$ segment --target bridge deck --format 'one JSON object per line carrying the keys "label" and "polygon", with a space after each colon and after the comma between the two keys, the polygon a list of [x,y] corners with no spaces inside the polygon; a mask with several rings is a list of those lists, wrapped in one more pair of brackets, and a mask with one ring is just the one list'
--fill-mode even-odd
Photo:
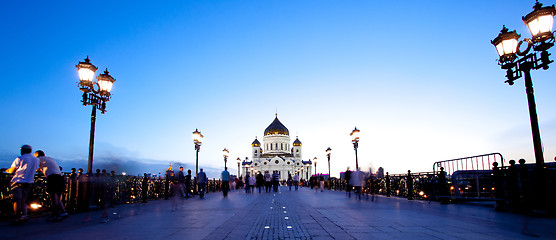
{"label": "bridge deck", "polygon": [[[4,239],[35,239],[39,238],[56,239],[80,238],[85,239],[333,239],[528,239],[533,237],[521,233],[524,228],[544,239],[556,239],[556,219],[527,217],[509,213],[500,213],[484,207],[463,205],[441,205],[435,202],[417,201],[409,201],[405,199],[378,197],[374,200],[364,198],[360,200],[345,197],[345,193],[332,191],[318,192],[306,188],[291,192],[283,186],[280,193],[261,193],[247,194],[243,191],[231,192],[228,198],[223,198],[221,193],[213,193],[206,195],[205,199],[177,199],[177,211],[172,211],[172,201],[158,200],[143,204],[119,205],[116,210],[120,213],[121,218],[112,217],[109,223],[100,223],[101,211],[76,214],[61,222],[49,223],[43,218],[35,218],[20,226],[12,226],[8,223],[0,223],[0,230]],[[84,221],[89,215],[92,220]]]}

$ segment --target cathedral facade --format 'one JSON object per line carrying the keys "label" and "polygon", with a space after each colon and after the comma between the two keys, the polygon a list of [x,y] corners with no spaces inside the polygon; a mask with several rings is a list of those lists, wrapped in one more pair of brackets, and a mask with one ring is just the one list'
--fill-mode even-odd
{"label": "cathedral facade", "polygon": [[310,177],[312,170],[312,161],[302,161],[302,142],[296,137],[295,141],[291,143],[289,131],[278,119],[276,114],[274,121],[265,129],[262,144],[256,137],[251,145],[252,153],[251,162],[247,159],[242,162],[242,176],[251,175],[261,173],[263,174],[268,173],[273,174],[276,170],[280,175],[280,180],[287,180],[288,175],[298,173],[301,180]]}

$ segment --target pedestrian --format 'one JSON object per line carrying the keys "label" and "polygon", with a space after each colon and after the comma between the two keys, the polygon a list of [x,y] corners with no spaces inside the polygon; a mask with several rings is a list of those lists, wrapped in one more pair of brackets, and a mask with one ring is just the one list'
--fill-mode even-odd
{"label": "pedestrian", "polygon": [[250,193],[249,180],[250,176],[248,172],[244,179],[245,193]]}
{"label": "pedestrian", "polygon": [[197,181],[199,194],[201,199],[205,198],[204,197],[205,190],[205,186],[207,182],[207,178],[205,172],[203,172],[203,168],[201,168],[200,171],[197,176]]}
{"label": "pedestrian", "polygon": [[264,176],[265,180],[265,184],[266,192],[269,193],[272,185],[272,177],[268,171],[266,171]]}
{"label": "pedestrian", "polygon": [[185,190],[184,192],[185,184],[185,176],[183,171],[183,167],[180,166],[179,170],[180,170],[177,175],[177,190],[181,198],[185,198]]}
{"label": "pedestrian", "polygon": [[293,177],[293,183],[295,187],[296,192],[298,190],[299,180],[299,176],[296,172],[295,175]]}
{"label": "pedestrian", "polygon": [[227,198],[229,189],[229,181],[230,175],[228,171],[226,166],[224,170],[221,174],[222,186],[223,197]]}
{"label": "pedestrian", "polygon": [[21,156],[17,157],[12,163],[10,168],[5,171],[8,173],[15,173],[11,180],[10,190],[14,201],[13,205],[15,216],[14,224],[23,223],[28,220],[26,200],[31,188],[34,183],[34,178],[36,170],[39,168],[40,160],[31,154],[33,148],[29,145],[23,145],[20,149]]}
{"label": "pedestrian", "polygon": [[261,193],[261,189],[263,188],[264,184],[264,177],[260,171],[257,175],[256,179],[256,183],[259,193]]}
{"label": "pedestrian", "polygon": [[346,196],[347,194],[350,199],[351,197],[351,191],[352,189],[351,180],[352,182],[351,177],[352,173],[349,169],[349,166],[346,171],[344,176],[346,184]]}
{"label": "pedestrian", "polygon": [[256,180],[255,176],[250,176],[249,179],[249,183],[250,193],[254,193],[255,186],[256,184]]}
{"label": "pedestrian", "polygon": [[143,177],[141,186],[142,200],[143,203],[147,203],[148,195],[148,177],[147,173],[144,173],[144,177]]}
{"label": "pedestrian", "polygon": [[363,173],[358,169],[357,170],[353,172],[351,178],[352,184],[355,190],[354,190],[358,199],[361,200],[362,182]]}
{"label": "pedestrian", "polygon": [[320,191],[323,192],[324,190],[324,178],[322,174],[321,173],[319,180]]}
{"label": "pedestrian", "polygon": [[65,210],[63,202],[61,200],[61,196],[65,189],[65,182],[64,178],[61,174],[60,168],[54,159],[46,156],[42,149],[35,152],[34,156],[38,158],[40,162],[39,167],[40,171],[46,176],[47,193],[49,194],[51,202],[51,215],[46,221],[58,221],[63,219],[67,217],[68,215]]}
{"label": "pedestrian", "polygon": [[288,174],[287,184],[289,188],[289,191],[291,191],[293,183],[293,179],[291,175],[292,174]]}
{"label": "pedestrian", "polygon": [[76,171],[78,171],[74,168],[72,168],[68,179],[70,184],[69,185],[69,192],[68,190],[69,196],[67,206],[67,210],[68,208],[70,212],[75,212],[77,207],[77,175]]}
{"label": "pedestrian", "polygon": [[188,168],[187,175],[185,175],[185,197],[188,198],[190,196],[191,192],[191,170],[189,169]]}
{"label": "pedestrian", "polygon": [[274,171],[273,175],[272,176],[272,180],[273,188],[274,192],[278,192],[278,188],[280,179],[280,175],[279,175],[278,171]]}

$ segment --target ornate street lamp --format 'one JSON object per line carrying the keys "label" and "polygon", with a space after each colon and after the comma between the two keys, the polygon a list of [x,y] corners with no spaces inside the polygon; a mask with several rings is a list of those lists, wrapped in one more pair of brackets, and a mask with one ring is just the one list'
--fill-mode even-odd
{"label": "ornate street lamp", "polygon": [[229,153],[229,152],[225,147],[223,150],[224,161],[225,163],[225,170],[227,167],[227,160]]}
{"label": "ornate street lamp", "polygon": [[240,175],[240,169],[241,159],[239,157],[235,160],[237,160],[238,170],[237,178],[238,177],[239,179]]}
{"label": "ornate street lamp", "polygon": [[313,162],[314,160],[315,168],[315,176],[317,176],[317,157],[314,157]]}
{"label": "ornate street lamp", "polygon": [[[196,175],[195,175],[197,180],[198,179],[198,156],[203,139],[204,136],[201,133],[197,128],[193,133],[193,139],[195,147],[196,153],[196,172],[195,170]],[[195,192],[199,191],[198,190],[198,188],[197,181],[195,181]]]}
{"label": "ornate street lamp", "polygon": [[351,132],[350,136],[352,137],[352,142],[355,150],[356,162],[356,170],[358,170],[358,157],[357,153],[359,138],[359,134],[360,130],[358,130],[355,126],[355,129]]}
{"label": "ornate street lamp", "polygon": [[331,153],[331,149],[329,146],[326,150],[327,158],[328,158],[328,162],[329,178],[331,177],[330,173],[331,175],[330,170],[330,161]]}
{"label": "ornate street lamp", "polygon": [[306,174],[306,179],[309,179],[309,175],[310,171],[309,166],[312,164],[310,164],[310,160],[308,161],[309,163],[306,164],[306,172],[305,170]]}
{"label": "ornate street lamp", "polygon": [[85,107],[87,105],[92,105],[90,138],[87,175],[92,175],[93,163],[94,142],[96,118],[96,112],[98,108],[103,115],[106,111],[106,104],[110,99],[110,93],[113,84],[116,80],[110,75],[107,69],[97,77],[97,82],[93,81],[95,73],[98,68],[90,63],[90,59],[87,57],[84,62],[80,62],[75,66],[78,70],[79,78],[78,86],[83,93],[81,101]]}
{"label": "ornate street lamp", "polygon": [[[534,96],[533,86],[530,73],[531,70],[537,70],[541,68],[545,70],[549,68],[548,64],[554,62],[549,59],[550,55],[547,50],[551,48],[554,44],[555,39],[552,30],[554,16],[556,12],[554,5],[547,7],[542,7],[542,4],[537,1],[534,7],[534,11],[521,18],[532,34],[532,39],[526,38],[519,42],[520,35],[514,31],[510,31],[504,26],[500,33],[491,43],[495,46],[500,57],[499,62],[501,68],[507,71],[506,77],[508,85],[513,85],[514,81],[524,76],[526,91],[528,102],[535,154],[536,164],[538,168],[542,169],[544,165],[544,159],[542,150],[542,146]],[[522,52],[519,47],[525,42],[527,45],[526,49]],[[534,50],[530,53],[531,48]]]}

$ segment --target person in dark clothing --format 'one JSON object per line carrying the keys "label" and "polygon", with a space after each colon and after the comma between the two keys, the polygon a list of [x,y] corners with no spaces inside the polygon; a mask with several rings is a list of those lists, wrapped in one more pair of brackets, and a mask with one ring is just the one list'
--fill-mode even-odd
{"label": "person in dark clothing", "polygon": [[280,179],[280,176],[278,172],[276,170],[272,176],[273,191],[276,192],[278,192],[278,188]]}
{"label": "person in dark clothing", "polygon": [[142,194],[142,201],[143,203],[147,203],[148,195],[148,178],[147,173],[144,173],[144,176],[142,180],[141,190]]}
{"label": "person in dark clothing", "polygon": [[346,194],[347,194],[349,198],[351,198],[351,194],[352,186],[350,182],[351,180],[351,172],[348,167],[345,173],[346,187]]}
{"label": "person in dark clothing", "polygon": [[190,168],[187,172],[187,175],[185,175],[185,196],[186,198],[190,197],[191,189],[191,171]]}
{"label": "person in dark clothing", "polygon": [[263,188],[264,182],[264,176],[259,172],[256,177],[256,183],[259,193],[261,193],[261,189]]}

